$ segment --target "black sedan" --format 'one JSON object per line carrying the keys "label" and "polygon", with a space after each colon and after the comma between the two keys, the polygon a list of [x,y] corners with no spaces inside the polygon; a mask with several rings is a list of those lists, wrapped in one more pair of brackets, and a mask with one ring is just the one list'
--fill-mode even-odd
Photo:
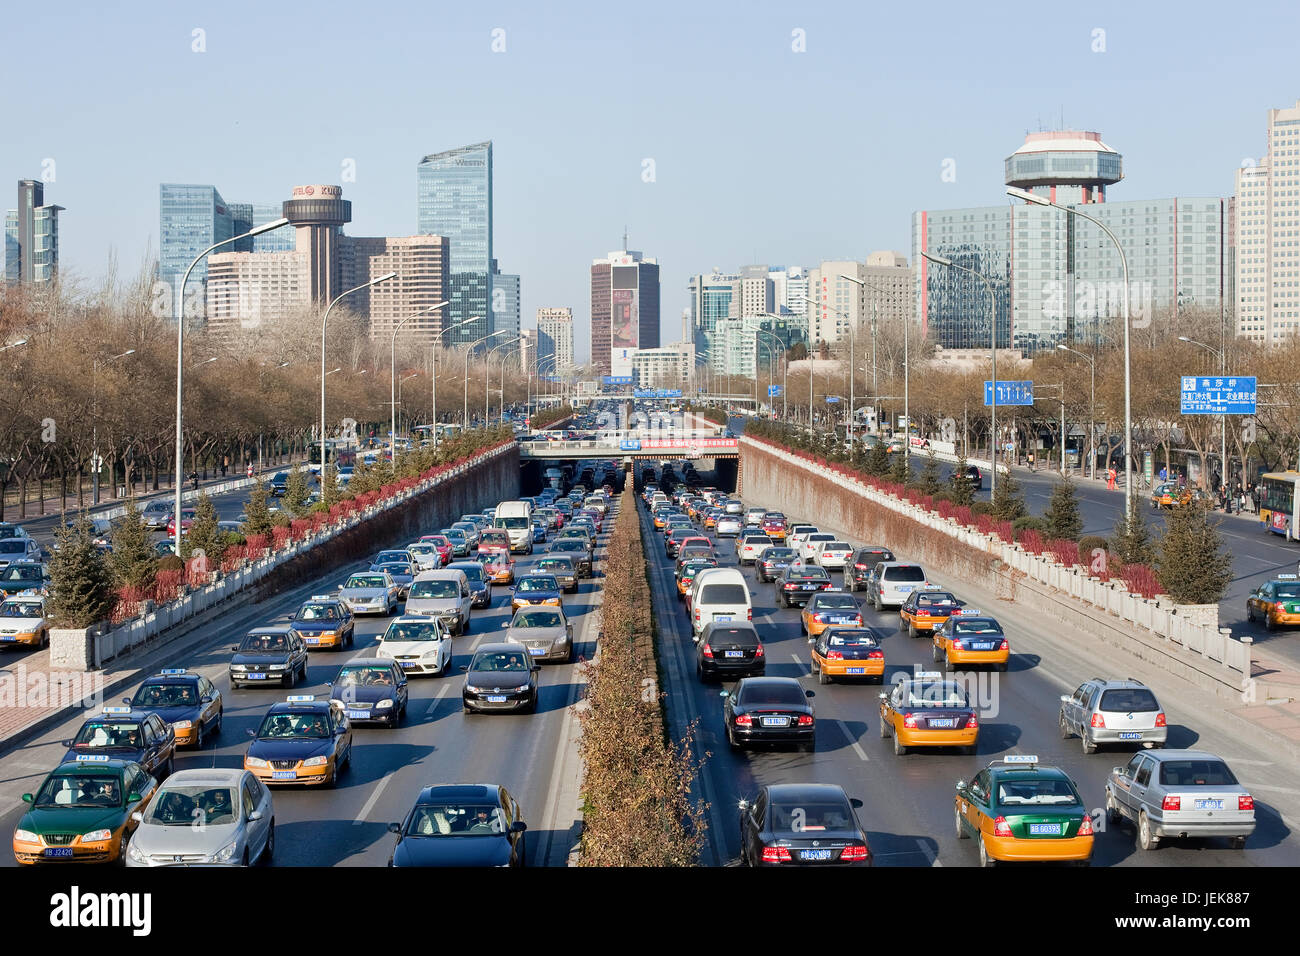
{"label": "black sedan", "polygon": [[251,629],[241,643],[232,647],[234,655],[229,665],[229,678],[233,689],[252,683],[278,682],[285,687],[292,687],[307,675],[308,655],[305,643],[295,630],[282,626],[266,626]]}
{"label": "black sedan", "polygon": [[735,624],[720,624],[711,622],[705,626],[696,647],[696,677],[703,683],[714,679],[764,675],[766,660],[764,648],[757,632],[751,623]]}
{"label": "black sedan", "polygon": [[792,548],[780,546],[770,546],[765,548],[759,553],[755,562],[756,574],[759,581],[766,583],[772,581],[790,566],[797,557],[797,552]]}
{"label": "black sedan", "polygon": [[396,661],[377,658],[365,658],[343,665],[331,683],[330,698],[341,702],[348,720],[385,723],[390,728],[396,728],[406,712],[408,700],[408,684],[406,675]]}
{"label": "black sedan", "polygon": [[541,667],[532,662],[527,648],[518,643],[488,643],[479,646],[468,666],[463,668],[467,673],[462,692],[463,711],[467,714],[483,711],[519,711],[531,713],[536,712],[538,697],[537,674]]}
{"label": "black sedan", "polygon": [[795,605],[804,606],[816,593],[833,588],[829,574],[825,569],[814,566],[801,566],[792,564],[779,574],[775,582],[776,595],[780,604],[787,609]]}
{"label": "black sedan", "polygon": [[390,823],[389,831],[400,835],[389,861],[390,866],[423,867],[522,867],[526,864],[525,824],[518,804],[505,788],[493,785],[440,785],[423,788],[404,823]]}
{"label": "black sedan", "polygon": [[879,546],[865,546],[855,550],[844,569],[845,577],[845,588],[850,592],[866,588],[868,574],[879,562],[896,560],[892,550]]}
{"label": "black sedan", "polygon": [[740,802],[741,862],[750,866],[791,865],[849,865],[870,866],[873,861],[866,834],[854,812],[863,805],[861,800],[848,798],[843,789],[837,784],[781,784],[764,787],[754,800]]}
{"label": "black sedan", "polygon": [[813,691],[804,689],[797,679],[784,677],[749,677],[739,681],[731,691],[723,691],[723,718],[728,744],[734,751],[752,744],[781,743],[794,743],[807,752],[815,751],[815,711],[809,699],[815,696]]}

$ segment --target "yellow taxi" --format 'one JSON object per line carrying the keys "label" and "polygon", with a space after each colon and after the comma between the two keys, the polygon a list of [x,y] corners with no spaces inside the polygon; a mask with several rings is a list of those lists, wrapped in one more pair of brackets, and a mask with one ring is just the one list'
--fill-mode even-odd
{"label": "yellow taxi", "polygon": [[933,632],[943,626],[952,615],[960,610],[960,602],[950,592],[939,590],[922,590],[912,592],[900,607],[900,625],[905,628],[909,637],[915,637],[922,632]]}
{"label": "yellow taxi", "polygon": [[978,772],[970,782],[957,781],[954,803],[954,822],[958,839],[977,839],[980,866],[988,867],[1000,862],[1041,861],[1068,861],[1087,866],[1093,852],[1094,832],[1091,816],[1072,779],[1060,768],[1040,766],[1036,755],[1009,755]]}
{"label": "yellow taxi", "polygon": [[0,645],[10,644],[41,648],[48,644],[49,628],[46,612],[46,592],[42,589],[32,589],[5,596],[0,604]]}
{"label": "yellow taxi", "polygon": [[353,614],[348,605],[333,595],[315,595],[298,609],[289,625],[301,638],[309,650],[329,649],[340,650],[353,645],[355,626]]}
{"label": "yellow taxi", "polygon": [[497,551],[492,553],[491,557],[484,565],[484,573],[492,584],[509,585],[513,583],[514,575],[514,563],[508,551]]}
{"label": "yellow taxi", "polygon": [[877,682],[883,681],[885,666],[885,654],[877,637],[868,627],[830,627],[822,631],[811,647],[811,669],[821,684],[829,684],[835,678],[873,678]]}
{"label": "yellow taxi", "polygon": [[1266,628],[1271,630],[1279,626],[1300,624],[1300,582],[1294,574],[1281,575],[1250,593],[1246,600],[1247,621],[1263,620]]}
{"label": "yellow taxi", "polygon": [[716,529],[717,520],[720,515],[718,511],[707,511],[705,515],[703,524],[706,529]]}
{"label": "yellow taxi", "polygon": [[656,530],[662,530],[666,527],[668,518],[671,512],[666,509],[661,509],[654,512],[653,517],[653,525]]}
{"label": "yellow taxi", "polygon": [[1172,508],[1179,505],[1185,505],[1195,501],[1208,504],[1212,501],[1211,496],[1198,487],[1179,486],[1178,482],[1165,482],[1158,485],[1153,489],[1150,499],[1153,510],[1164,508]]}
{"label": "yellow taxi", "polygon": [[699,560],[697,561],[689,561],[683,564],[677,576],[676,585],[680,600],[684,598],[690,592],[693,586],[695,576],[702,570],[718,566],[715,560]]}
{"label": "yellow taxi", "polygon": [[533,606],[551,606],[558,607],[562,606],[561,590],[554,575],[532,574],[521,577],[512,592],[511,605],[512,614],[522,608]]}
{"label": "yellow taxi", "polygon": [[936,663],[942,662],[948,670],[988,664],[999,671],[1007,671],[1010,654],[1009,643],[1001,626],[995,619],[975,609],[962,609],[961,614],[952,616],[933,635],[933,658]]}
{"label": "yellow taxi", "polygon": [[339,775],[350,763],[352,744],[352,730],[341,703],[328,700],[318,700],[312,695],[292,695],[268,710],[245,755],[243,766],[265,784],[334,785]]}
{"label": "yellow taxi", "polygon": [[975,754],[979,728],[978,715],[963,685],[936,672],[918,672],[911,677],[896,678],[891,692],[879,694],[880,737],[885,740],[892,737],[894,753],[899,756],[916,747],[957,747],[967,754]]}
{"label": "yellow taxi", "polygon": [[817,638],[826,628],[834,626],[844,627],[851,626],[861,627],[863,623],[861,612],[856,599],[848,593],[839,591],[819,591],[808,600],[801,612],[801,629],[811,641]]}

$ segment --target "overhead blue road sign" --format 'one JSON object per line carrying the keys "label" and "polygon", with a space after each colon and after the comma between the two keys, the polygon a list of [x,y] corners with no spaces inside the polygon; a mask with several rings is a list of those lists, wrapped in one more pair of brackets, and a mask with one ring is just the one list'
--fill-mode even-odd
{"label": "overhead blue road sign", "polygon": [[[1032,381],[1010,381],[998,380],[997,385],[996,405],[1001,406],[1030,406],[1034,404]],[[984,384],[984,405],[990,407],[993,403],[993,382],[986,380]]]}
{"label": "overhead blue road sign", "polygon": [[1195,376],[1182,376],[1180,391],[1181,414],[1255,415],[1257,406],[1257,378],[1252,376],[1229,376],[1217,377]]}
{"label": "overhead blue road sign", "polygon": [[840,400],[840,398],[836,396],[829,396],[824,400],[828,403],[838,403]]}
{"label": "overhead blue road sign", "polygon": [[779,385],[770,385],[768,388],[767,393],[769,397],[781,396],[783,391],[783,386]]}

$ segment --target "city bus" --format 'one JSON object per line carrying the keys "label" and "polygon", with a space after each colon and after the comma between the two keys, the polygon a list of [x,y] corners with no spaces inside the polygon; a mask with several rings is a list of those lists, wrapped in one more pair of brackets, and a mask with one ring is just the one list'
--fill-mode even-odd
{"label": "city bus", "polygon": [[1288,471],[1276,473],[1267,473],[1261,476],[1257,491],[1260,496],[1259,515],[1266,529],[1274,533],[1285,536],[1287,540],[1300,539],[1300,529],[1297,525],[1297,516],[1300,512],[1300,472]]}
{"label": "city bus", "polygon": [[[355,467],[357,450],[349,443],[345,444],[339,440],[326,440],[325,447],[327,462],[336,466],[341,469]],[[320,473],[320,446],[319,442],[313,442],[309,447],[308,470],[313,473]]]}

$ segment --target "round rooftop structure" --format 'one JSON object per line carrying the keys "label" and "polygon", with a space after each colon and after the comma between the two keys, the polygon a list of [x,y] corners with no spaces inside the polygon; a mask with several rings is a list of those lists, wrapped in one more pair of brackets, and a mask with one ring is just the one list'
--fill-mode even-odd
{"label": "round rooftop structure", "polygon": [[341,198],[342,188],[335,185],[307,185],[293,187],[292,198],[282,203],[282,214],[293,226],[312,225],[341,226],[351,221],[351,202]]}
{"label": "round rooftop structure", "polygon": [[1023,145],[1005,160],[1005,185],[1026,189],[1068,185],[1101,189],[1123,179],[1122,155],[1102,142],[1098,132],[1072,130],[1029,133]]}

